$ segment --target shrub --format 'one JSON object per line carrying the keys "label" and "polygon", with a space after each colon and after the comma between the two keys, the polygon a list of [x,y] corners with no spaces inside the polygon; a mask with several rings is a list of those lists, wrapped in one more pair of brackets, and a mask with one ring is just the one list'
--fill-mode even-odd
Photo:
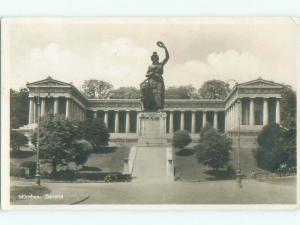
{"label": "shrub", "polygon": [[181,149],[190,143],[191,143],[192,140],[189,134],[186,130],[179,130],[174,133],[172,141],[172,145],[177,148],[180,148]]}
{"label": "shrub", "polygon": [[13,130],[11,130],[10,135],[10,144],[11,148],[15,151],[19,151],[21,146],[26,146],[24,145],[28,144],[28,138],[23,134],[17,131]]}
{"label": "shrub", "polygon": [[232,143],[231,139],[230,139],[224,135],[222,135],[216,130],[209,125],[208,125],[203,128],[203,129],[200,134],[200,139],[199,143],[196,147],[195,145],[195,151],[196,149],[197,153],[198,162],[208,166],[216,170],[223,167],[227,165],[230,159],[230,151],[232,151]]}
{"label": "shrub", "polygon": [[11,166],[10,171],[10,176],[17,177],[19,177],[26,178],[27,171],[26,173],[26,168],[20,167]]}
{"label": "shrub", "polygon": [[88,158],[88,157],[92,151],[93,147],[92,146],[88,141],[84,140],[78,140],[77,142],[76,140],[74,151],[75,149],[74,156],[74,161],[78,167],[78,165],[83,165],[87,162]]}
{"label": "shrub", "polygon": [[57,173],[52,174],[52,178],[59,181],[75,181],[77,179],[77,175],[76,175],[75,171],[67,169],[68,170],[62,170],[55,172]]}
{"label": "shrub", "polygon": [[296,165],[296,130],[285,130],[278,125],[279,124],[271,123],[266,126],[263,129],[260,133],[257,140],[259,145],[258,149],[254,153],[255,158],[259,167],[274,172],[279,170],[281,166],[285,164],[289,167],[292,167]]}
{"label": "shrub", "polygon": [[21,163],[20,166],[26,168],[30,169],[29,170],[29,175],[27,175],[31,178],[35,177],[36,169],[36,162],[34,161],[25,161]]}

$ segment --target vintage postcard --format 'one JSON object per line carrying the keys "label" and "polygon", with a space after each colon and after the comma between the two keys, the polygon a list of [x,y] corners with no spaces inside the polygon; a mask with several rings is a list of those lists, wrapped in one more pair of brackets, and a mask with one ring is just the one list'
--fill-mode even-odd
{"label": "vintage postcard", "polygon": [[300,19],[287,17],[281,18],[211,18],[194,18],[4,18],[1,22],[1,105],[1,137],[2,207],[6,209],[56,209],[60,208],[81,209],[99,208],[138,209],[188,209],[297,208],[297,82],[296,78],[299,73],[299,43]]}

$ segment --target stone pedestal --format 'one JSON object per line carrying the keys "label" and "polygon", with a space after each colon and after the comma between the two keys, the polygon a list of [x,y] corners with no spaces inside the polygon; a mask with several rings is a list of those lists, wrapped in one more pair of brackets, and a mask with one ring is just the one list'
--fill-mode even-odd
{"label": "stone pedestal", "polygon": [[137,126],[138,132],[138,145],[141,146],[162,146],[167,144],[166,129],[166,120],[167,116],[165,112],[141,112],[139,113],[138,114],[138,122]]}

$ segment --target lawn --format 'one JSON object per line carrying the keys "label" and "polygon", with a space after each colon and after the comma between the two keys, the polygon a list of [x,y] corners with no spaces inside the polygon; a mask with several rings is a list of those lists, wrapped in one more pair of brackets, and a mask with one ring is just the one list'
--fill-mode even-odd
{"label": "lawn", "polygon": [[[197,181],[218,180],[222,179],[224,180],[231,179],[236,178],[232,171],[228,171],[225,169],[221,169],[218,171],[214,171],[210,168],[202,164],[198,163],[196,152],[192,147],[190,147],[180,150],[174,149],[173,152],[176,169],[176,179],[183,181]],[[251,172],[260,173],[264,173],[271,174],[264,170],[257,167],[252,151],[248,149],[243,149],[242,147],[240,157],[241,165],[241,169],[243,176],[250,176]],[[232,153],[232,159],[229,163],[234,169],[236,165],[236,160],[234,160],[236,153],[236,148]]]}
{"label": "lawn", "polygon": [[86,164],[85,165],[86,167],[97,168],[101,170],[101,172],[123,172],[124,160],[124,159],[128,157],[129,153],[129,147],[128,147],[124,145],[114,149],[110,149],[110,150],[91,154]]}
{"label": "lawn", "polygon": [[[93,153],[89,156],[88,160],[85,164],[84,167],[80,168],[76,167],[75,163],[70,163],[66,166],[59,166],[57,170],[64,170],[68,169],[75,170],[79,170],[99,172],[109,173],[114,172],[123,172],[124,159],[128,157],[130,147],[123,145],[113,148],[107,148],[102,151],[97,152]],[[30,162],[35,166],[36,159],[36,155],[31,151],[22,151],[16,155],[12,155],[11,160],[11,170],[15,171],[22,167],[23,167],[24,163]],[[50,163],[45,163],[41,158],[41,174],[47,173],[51,173],[52,168]]]}
{"label": "lawn", "polygon": [[220,170],[217,172],[214,171],[210,168],[202,164],[198,163],[198,161],[196,155],[196,151],[191,148],[187,148],[180,150],[174,149],[174,156],[176,171],[176,180],[185,181],[205,181],[209,180],[226,179],[233,179],[234,177],[232,173],[228,172],[226,171],[228,170]]}

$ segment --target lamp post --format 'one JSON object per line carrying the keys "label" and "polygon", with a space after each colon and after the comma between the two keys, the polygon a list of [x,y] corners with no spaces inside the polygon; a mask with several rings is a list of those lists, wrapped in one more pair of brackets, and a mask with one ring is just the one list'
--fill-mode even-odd
{"label": "lamp post", "polygon": [[[238,121],[238,141],[237,158],[237,170],[236,168],[237,176],[237,182],[239,187],[242,188],[241,170],[240,159],[240,134],[241,116],[241,101],[238,97],[237,101]],[[232,79],[231,79],[226,83],[229,83],[231,81],[235,82],[235,86],[238,87],[238,82],[236,80]]]}
{"label": "lamp post", "polygon": [[40,166],[40,161],[39,157],[40,149],[40,138],[39,136],[40,130],[39,126],[40,126],[39,122],[40,124],[40,88],[38,88],[38,92],[37,105],[37,137],[37,151],[36,168],[36,175],[35,173],[36,181],[37,185],[41,186]]}

